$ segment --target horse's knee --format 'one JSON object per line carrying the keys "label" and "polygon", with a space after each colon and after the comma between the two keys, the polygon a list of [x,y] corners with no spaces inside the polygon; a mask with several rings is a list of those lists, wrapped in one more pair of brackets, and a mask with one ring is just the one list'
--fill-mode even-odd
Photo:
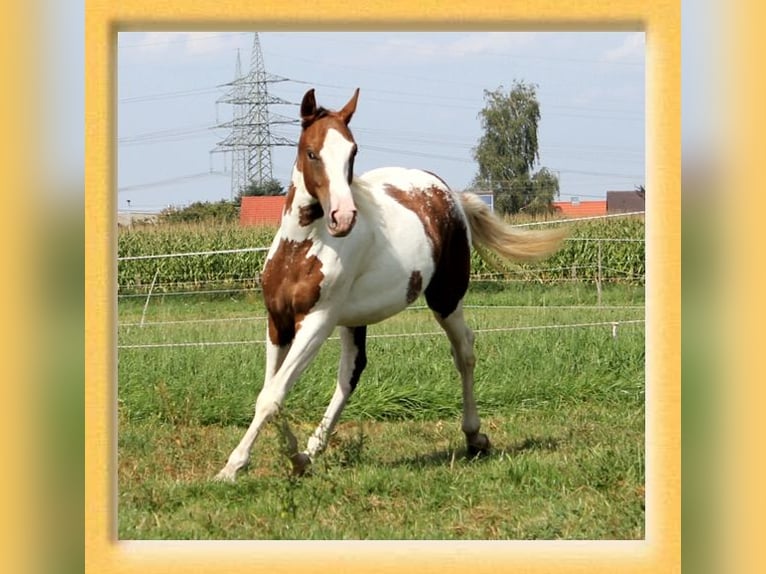
{"label": "horse's knee", "polygon": [[278,413],[280,405],[276,399],[269,393],[262,391],[257,398],[255,408],[255,413],[257,417],[261,417],[264,421],[268,421]]}

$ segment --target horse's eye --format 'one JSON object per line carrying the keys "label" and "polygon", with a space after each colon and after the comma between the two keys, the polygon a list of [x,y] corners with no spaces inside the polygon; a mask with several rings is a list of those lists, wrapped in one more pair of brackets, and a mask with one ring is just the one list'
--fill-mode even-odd
{"label": "horse's eye", "polygon": [[309,150],[307,153],[309,159],[312,160],[317,160],[318,158],[318,157],[313,151]]}

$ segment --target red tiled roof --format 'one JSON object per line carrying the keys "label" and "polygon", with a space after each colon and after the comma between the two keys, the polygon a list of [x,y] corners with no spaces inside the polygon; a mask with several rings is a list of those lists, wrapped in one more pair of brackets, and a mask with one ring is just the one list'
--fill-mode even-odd
{"label": "red tiled roof", "polygon": [[241,198],[240,219],[240,225],[279,225],[284,207],[285,201],[285,196],[246,196]]}
{"label": "red tiled roof", "polygon": [[554,202],[553,204],[555,209],[558,214],[568,217],[586,217],[604,215],[607,213],[607,207],[606,200],[595,200],[593,201],[581,201],[577,203],[573,203],[569,201]]}

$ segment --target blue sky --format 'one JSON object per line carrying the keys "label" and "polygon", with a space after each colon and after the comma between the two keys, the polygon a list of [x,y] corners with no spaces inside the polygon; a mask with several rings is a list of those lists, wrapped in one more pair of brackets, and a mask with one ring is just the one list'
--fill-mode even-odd
{"label": "blue sky", "polygon": [[[331,107],[343,104],[356,84],[363,88],[358,115],[353,122],[360,147],[366,147],[358,162],[358,170],[389,164],[416,165],[440,172],[454,188],[465,186],[475,174],[469,151],[481,131],[476,114],[483,103],[481,90],[509,84],[514,79],[537,83],[542,107],[540,164],[561,171],[562,197],[574,194],[601,196],[612,183],[633,187],[634,180],[621,177],[642,174],[643,130],[633,116],[643,114],[642,55],[636,52],[635,35],[575,33],[558,35],[517,35],[516,40],[495,36],[448,35],[440,39],[410,35],[375,45],[369,37],[351,46],[338,40],[305,46],[289,42],[286,34],[262,34],[266,65],[272,73],[316,84],[320,102]],[[185,185],[159,186],[157,182],[211,171],[209,151],[226,132],[205,133],[204,128],[226,118],[227,106],[214,106],[221,92],[214,87],[233,79],[237,47],[241,52],[244,67],[249,65],[251,38],[248,34],[204,34],[213,38],[196,41],[137,35],[120,37],[119,98],[135,98],[132,103],[118,102],[119,137],[152,139],[151,132],[184,129],[175,142],[119,144],[118,187],[143,186],[137,190],[118,193],[118,206],[161,206],[204,198],[229,197],[229,179],[224,175],[207,175],[180,181]],[[57,95],[42,112],[50,135],[44,142],[47,173],[68,185],[50,186],[54,193],[80,188],[84,166],[84,1],[46,2],[43,37],[48,38],[46,90]],[[684,158],[706,156],[716,131],[711,73],[717,69],[715,54],[722,45],[715,24],[722,6],[712,0],[682,0],[682,133]],[[273,86],[275,95],[297,101],[309,84],[286,83]],[[293,156],[283,150],[274,157],[274,177],[287,179]],[[157,93],[196,90],[200,93],[174,98],[156,98]],[[617,177],[577,174],[574,170],[621,175]],[[612,66],[600,60],[622,57],[626,63]],[[401,153],[377,151],[373,148],[395,148]],[[437,49],[438,43],[449,47],[446,53]],[[622,120],[588,116],[622,116]],[[274,110],[289,114],[293,108]],[[485,59],[478,57],[483,44]],[[628,84],[618,74],[630,76]],[[148,45],[128,48],[131,43]]]}
{"label": "blue sky", "polygon": [[[483,90],[512,86],[515,79],[536,85],[541,108],[539,164],[559,174],[562,198],[603,199],[607,190],[631,189],[644,183],[644,33],[609,32],[319,33],[261,32],[260,40],[267,71],[288,80],[271,84],[270,93],[294,104],[272,106],[271,112],[290,118],[298,117],[298,104],[306,90],[315,86],[319,103],[331,108],[342,107],[357,86],[362,90],[352,128],[360,148],[356,172],[387,165],[418,167],[440,174],[455,190],[469,187],[477,169],[471,152],[482,132],[478,113],[484,104]],[[214,126],[231,119],[232,106],[216,102],[226,94],[221,86],[234,79],[238,52],[245,72],[250,66],[253,32],[219,33],[214,32],[120,33],[118,39],[118,208],[154,209],[201,200],[215,200],[231,197],[230,156],[210,153],[229,131]],[[273,149],[273,177],[287,184],[294,158],[293,148]],[[286,124],[274,128],[276,134],[296,140],[300,127]]]}

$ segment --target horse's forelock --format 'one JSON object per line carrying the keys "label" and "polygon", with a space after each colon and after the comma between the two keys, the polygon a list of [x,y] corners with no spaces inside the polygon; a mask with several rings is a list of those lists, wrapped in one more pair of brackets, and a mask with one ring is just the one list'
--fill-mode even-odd
{"label": "horse's forelock", "polygon": [[323,107],[319,107],[316,111],[312,116],[302,118],[302,122],[301,125],[304,130],[314,123],[316,121],[331,114],[333,112]]}

